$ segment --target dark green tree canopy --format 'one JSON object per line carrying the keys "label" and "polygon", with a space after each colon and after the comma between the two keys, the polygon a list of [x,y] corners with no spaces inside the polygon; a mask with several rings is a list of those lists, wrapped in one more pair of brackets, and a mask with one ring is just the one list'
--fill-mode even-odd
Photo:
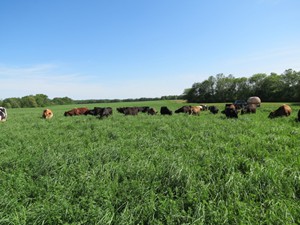
{"label": "dark green tree canopy", "polygon": [[289,69],[280,74],[272,73],[269,75],[262,73],[255,74],[248,78],[244,77],[236,78],[232,75],[225,76],[224,74],[218,74],[214,77],[210,76],[206,81],[194,83],[191,88],[184,89],[183,98],[190,102],[200,102],[204,103],[215,102],[231,102],[238,99],[246,100],[249,96],[259,96],[263,101],[278,102],[300,102],[300,72]]}

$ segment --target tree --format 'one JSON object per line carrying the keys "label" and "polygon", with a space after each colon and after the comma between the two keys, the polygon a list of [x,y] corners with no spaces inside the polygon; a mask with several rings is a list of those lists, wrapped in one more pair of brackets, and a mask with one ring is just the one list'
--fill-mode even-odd
{"label": "tree", "polygon": [[38,106],[40,107],[44,107],[50,105],[51,103],[51,102],[47,95],[43,94],[36,94],[34,97]]}
{"label": "tree", "polygon": [[247,78],[243,77],[241,78],[236,78],[235,80],[236,86],[235,84],[236,88],[236,94],[235,99],[240,99],[245,100],[251,95],[250,92],[251,92],[250,90],[250,86]]}
{"label": "tree", "polygon": [[287,101],[297,101],[298,92],[299,90],[300,76],[300,72],[293,71],[292,69],[288,69],[290,70],[286,70],[281,76],[283,84],[283,87],[282,94],[286,102]]}
{"label": "tree", "polygon": [[3,102],[4,107],[11,108],[21,108],[21,102],[20,98],[6,98],[8,99],[4,99]]}
{"label": "tree", "polygon": [[217,103],[218,102],[230,102],[236,99],[236,88],[235,77],[234,79],[233,75],[228,75],[227,77],[223,74],[217,74],[216,77],[216,89],[215,93]]}
{"label": "tree", "polygon": [[266,100],[264,99],[263,98],[263,92],[262,85],[264,80],[267,76],[266,74],[262,73],[258,73],[253,75],[248,79],[250,91],[250,95],[253,96],[260,96],[260,98],[264,101]]}
{"label": "tree", "polygon": [[22,107],[24,108],[28,107],[32,108],[34,107],[38,107],[38,105],[36,101],[34,96],[30,95],[31,96],[25,96],[21,98]]}

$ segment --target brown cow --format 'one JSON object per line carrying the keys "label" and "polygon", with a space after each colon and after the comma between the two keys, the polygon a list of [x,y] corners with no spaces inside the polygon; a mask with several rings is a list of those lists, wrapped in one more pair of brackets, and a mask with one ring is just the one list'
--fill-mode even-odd
{"label": "brown cow", "polygon": [[84,115],[88,112],[88,108],[84,108],[86,107],[82,108],[75,108],[71,110],[65,112],[64,115],[65,116],[71,116],[80,115]]}
{"label": "brown cow", "polygon": [[47,119],[51,119],[53,117],[53,113],[50,109],[46,109],[43,111],[42,118]]}
{"label": "brown cow", "polygon": [[248,113],[256,113],[256,111],[257,105],[255,104],[248,104],[248,105],[242,108],[241,113],[242,115]]}
{"label": "brown cow", "polygon": [[148,115],[156,115],[157,113],[156,109],[154,108],[149,108],[148,111]]}
{"label": "brown cow", "polygon": [[278,108],[278,109],[274,111],[269,114],[268,118],[272,118],[284,116],[289,116],[292,112],[292,110],[289,105],[283,104],[283,105]]}
{"label": "brown cow", "polygon": [[193,115],[199,115],[201,110],[203,109],[202,106],[190,106],[190,114]]}
{"label": "brown cow", "polygon": [[191,111],[191,107],[189,106],[182,106],[182,107],[176,110],[175,109],[175,113],[189,113],[190,115]]}

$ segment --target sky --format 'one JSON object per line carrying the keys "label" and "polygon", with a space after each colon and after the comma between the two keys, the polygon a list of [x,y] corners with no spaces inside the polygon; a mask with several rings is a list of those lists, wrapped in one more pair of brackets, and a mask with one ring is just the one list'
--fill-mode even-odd
{"label": "sky", "polygon": [[235,77],[249,77],[257,73],[282,73],[287,69],[300,70],[300,0],[84,0],[53,0],[49,1],[37,0],[1,0],[0,5],[0,82],[1,88],[0,99],[39,94],[45,94],[51,99],[57,97],[69,97],[76,100],[91,99],[121,99],[146,97],[150,98],[171,95],[180,95],[194,83],[203,81],[220,73],[227,75],[231,74]]}

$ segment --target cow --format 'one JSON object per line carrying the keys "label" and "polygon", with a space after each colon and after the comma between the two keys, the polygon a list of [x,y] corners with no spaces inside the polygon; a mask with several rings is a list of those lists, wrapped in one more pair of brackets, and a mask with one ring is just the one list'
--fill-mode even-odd
{"label": "cow", "polygon": [[50,109],[46,109],[43,111],[42,118],[47,119],[51,119],[53,117],[53,113]]}
{"label": "cow", "polygon": [[251,97],[249,97],[247,101],[248,104],[254,104],[258,107],[260,107],[261,103],[261,99],[259,97],[255,96]]}
{"label": "cow", "polygon": [[157,113],[156,109],[154,108],[149,108],[148,111],[148,115],[156,115]]}
{"label": "cow", "polygon": [[160,114],[163,115],[172,115],[173,114],[171,110],[169,110],[166,106],[162,106],[160,110]]}
{"label": "cow", "polygon": [[248,113],[256,113],[257,104],[249,104],[245,106],[241,109],[241,113],[242,115]]}
{"label": "cow", "polygon": [[124,114],[124,111],[125,107],[118,107],[117,110],[118,112]]}
{"label": "cow", "polygon": [[298,122],[300,122],[300,110],[299,108],[298,115]]}
{"label": "cow", "polygon": [[211,113],[216,114],[218,113],[219,109],[215,106],[209,106],[208,108]]}
{"label": "cow", "polygon": [[199,115],[201,110],[203,109],[202,106],[190,106],[190,114],[193,115]]}
{"label": "cow", "polygon": [[87,115],[85,114],[89,111],[88,108],[82,107],[84,108],[75,108],[71,110],[65,112],[64,115],[65,116],[70,116],[83,115]]}
{"label": "cow", "polygon": [[289,117],[292,112],[292,110],[289,105],[284,104],[281,106],[276,110],[271,112],[270,113],[268,117],[269,118],[273,119],[271,118],[273,118],[285,116],[287,117],[288,115]]}
{"label": "cow", "polygon": [[208,106],[203,104],[199,105],[201,106],[203,111],[207,111],[208,110]]}
{"label": "cow", "polygon": [[149,112],[147,111],[151,108],[148,106],[144,106],[142,107],[138,107],[138,111],[144,113]]}
{"label": "cow", "polygon": [[101,114],[100,113],[100,118],[107,117],[111,115],[112,115],[113,111],[111,107],[105,107]]}
{"label": "cow", "polygon": [[121,108],[117,108],[117,110],[118,112],[123,114],[126,115],[137,115],[139,111],[139,108],[137,107],[119,107]]}
{"label": "cow", "polygon": [[227,118],[238,118],[238,112],[234,104],[226,104],[225,106],[225,110],[224,110],[221,112],[225,114]]}
{"label": "cow", "polygon": [[94,116],[101,115],[103,111],[105,108],[103,107],[94,107],[93,109],[89,110],[88,110],[83,114],[88,115],[93,115]]}
{"label": "cow", "polygon": [[124,110],[124,115],[138,115],[139,110],[138,107],[126,107]]}
{"label": "cow", "polygon": [[0,122],[3,122],[7,120],[7,112],[6,108],[2,107],[0,107]]}
{"label": "cow", "polygon": [[191,107],[189,106],[182,106],[182,107],[176,110],[175,109],[175,113],[186,113],[190,114],[191,112]]}
{"label": "cow", "polygon": [[84,114],[87,115],[99,116],[99,118],[107,117],[111,115],[113,111],[111,107],[94,107],[94,109],[90,110],[89,110]]}

